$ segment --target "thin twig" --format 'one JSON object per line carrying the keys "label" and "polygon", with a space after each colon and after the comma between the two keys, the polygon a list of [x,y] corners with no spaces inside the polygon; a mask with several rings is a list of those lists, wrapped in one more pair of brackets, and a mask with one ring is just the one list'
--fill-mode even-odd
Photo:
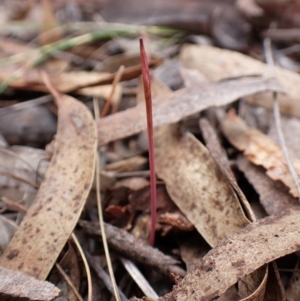
{"label": "thin twig", "polygon": [[85,255],[83,250],[76,236],[73,231],[73,233],[71,235],[72,238],[75,243],[78,250],[82,258],[86,271],[87,276],[88,290],[88,301],[92,301],[92,282],[90,269]]}
{"label": "thin twig", "polygon": [[[297,189],[298,195],[299,201],[300,199],[300,184],[298,175],[295,169],[290,156],[288,148],[287,148],[284,136],[282,129],[280,111],[278,101],[278,95],[275,91],[273,94],[273,111],[275,123],[275,125],[280,143],[286,162],[289,171],[293,179],[296,189]],[[275,77],[275,66],[271,48],[271,41],[268,37],[264,41],[264,45],[266,57],[266,60],[269,67],[269,76],[271,77]]]}
{"label": "thin twig", "polygon": [[[118,82],[119,83],[125,69],[124,65],[121,65],[118,70],[114,77],[114,80],[113,80],[111,92],[109,96],[101,113],[101,117],[103,117],[107,115],[108,111],[113,99]],[[116,109],[114,108],[116,107],[114,103],[112,113],[115,113]]]}
{"label": "thin twig", "polygon": [[[104,228],[104,224],[102,208],[100,190],[100,178],[99,167],[100,157],[99,152],[97,152],[96,159],[96,165],[95,169],[96,177],[96,190],[97,202],[98,212],[100,227],[105,254],[109,273],[111,280],[115,298],[117,301],[121,301],[121,300],[115,279],[110,256],[107,242],[106,238],[106,234]],[[99,118],[100,114],[99,109],[99,105],[95,98],[93,99],[94,105],[95,118],[96,120]]]}
{"label": "thin twig", "polygon": [[74,293],[76,297],[79,301],[84,301],[83,299],[75,287],[70,278],[65,272],[62,268],[58,263],[55,263],[56,267],[60,273],[67,283]]}

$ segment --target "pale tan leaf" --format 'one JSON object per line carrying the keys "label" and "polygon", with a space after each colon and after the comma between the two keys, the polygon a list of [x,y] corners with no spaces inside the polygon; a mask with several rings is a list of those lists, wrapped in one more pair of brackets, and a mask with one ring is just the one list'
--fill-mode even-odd
{"label": "pale tan leaf", "polygon": [[95,123],[90,112],[83,104],[71,97],[65,95],[57,99],[59,108],[58,115],[58,131],[55,142],[55,150],[44,180],[40,187],[36,198],[4,253],[0,259],[0,266],[22,271],[39,279],[45,279],[74,228],[80,215],[92,184],[95,161],[96,148],[97,144]]}
{"label": "pale tan leaf", "polygon": [[175,203],[211,246],[215,246],[220,240],[237,231],[249,223],[242,210],[233,190],[224,175],[210,155],[208,151],[194,136],[189,133],[181,133],[177,125],[168,125],[161,127],[155,131],[155,144],[156,166],[157,175],[164,180],[168,192],[170,196]]}
{"label": "pale tan leaf", "polygon": [[[97,85],[99,86],[80,88],[82,89],[77,90],[76,93],[84,95],[102,97],[100,98],[108,99],[111,93],[112,89],[112,85]],[[112,102],[114,103],[119,102],[120,99],[122,95],[122,88],[120,84],[117,84],[113,96]]]}
{"label": "pale tan leaf", "polygon": [[137,155],[130,158],[125,159],[115,162],[108,164],[105,166],[105,170],[110,171],[116,171],[120,172],[131,171],[143,170],[143,169],[148,161],[148,159],[144,157]]}
{"label": "pale tan leaf", "polygon": [[49,301],[53,299],[58,296],[60,290],[51,283],[50,282],[42,281],[36,279],[26,274],[17,271],[13,271],[0,266],[0,293],[6,294],[12,297],[25,297],[31,300],[42,300]]}
{"label": "pale tan leaf", "polygon": [[[268,66],[265,64],[246,55],[234,51],[208,46],[185,45],[182,49],[180,55],[180,59],[185,67],[198,70],[203,74],[211,81],[221,80],[230,77],[234,77],[257,74],[268,75]],[[300,117],[300,106],[299,102],[300,88],[300,75],[294,72],[282,68],[276,67],[276,77],[281,85],[290,94],[286,95],[282,94],[278,96],[281,112],[299,117]],[[257,95],[253,95],[246,97],[246,100],[254,104],[268,108],[272,108],[273,102],[273,96],[269,93],[260,93]]]}
{"label": "pale tan leaf", "polygon": [[[212,84],[205,87],[196,87],[182,89],[168,95],[157,96],[153,100],[153,120],[154,126],[176,122],[186,117],[212,106],[221,106],[229,103],[241,97],[264,91],[281,91],[281,88],[273,81],[258,76],[253,78],[241,78]],[[145,106],[141,103],[135,107],[106,117],[98,120],[98,124],[99,144],[102,145],[112,141],[138,133],[146,129],[146,117]]]}
{"label": "pale tan leaf", "polygon": [[190,273],[176,286],[172,292],[160,298],[159,301],[190,301],[203,300],[207,301],[212,300],[223,293],[232,285],[244,276],[249,274],[265,264],[283,256],[294,252],[300,249],[299,239],[300,227],[299,217],[300,211],[291,211],[286,214],[281,216],[264,218],[249,225],[237,233],[233,234],[227,239],[222,241],[202,259]]}
{"label": "pale tan leaf", "polygon": [[[267,175],[274,180],[279,180],[290,188],[290,193],[296,197],[297,193],[293,180],[287,167],[285,159],[281,149],[275,142],[266,135],[256,129],[248,127],[244,121],[236,115],[232,109],[222,121],[222,128],[223,132],[229,141],[238,149],[244,152],[244,155],[254,164],[263,166],[267,171]],[[300,175],[300,160],[297,158],[293,158],[294,167],[298,175]]]}
{"label": "pale tan leaf", "polygon": [[235,192],[241,203],[247,217],[250,221],[254,221],[256,219],[254,214],[244,194],[238,185],[236,180],[231,169],[230,164],[225,151],[222,147],[219,141],[216,133],[208,121],[204,118],[199,120],[199,125],[202,131],[203,137],[206,143],[206,145],[211,155],[218,165],[224,175],[225,176]]}

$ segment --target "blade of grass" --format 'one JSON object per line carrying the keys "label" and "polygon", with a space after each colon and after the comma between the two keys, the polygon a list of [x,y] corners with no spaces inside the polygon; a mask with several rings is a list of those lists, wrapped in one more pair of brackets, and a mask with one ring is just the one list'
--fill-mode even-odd
{"label": "blade of grass", "polygon": [[156,186],[155,163],[154,149],[153,128],[152,104],[151,89],[151,80],[150,75],[146,53],[144,47],[143,41],[144,40],[140,39],[140,51],[143,80],[144,91],[146,107],[147,121],[147,126],[149,146],[149,157],[150,173],[151,195],[151,222],[150,231],[149,244],[153,246],[154,245],[155,237],[156,213]]}
{"label": "blade of grass", "polygon": [[[116,73],[112,84],[112,88],[111,92],[109,96],[101,113],[101,118],[106,116],[107,114],[113,99],[114,94],[116,89],[117,84],[119,83],[122,76],[125,68],[124,65],[121,65]],[[112,113],[114,113],[113,111]],[[115,105],[114,106],[115,108]]]}
{"label": "blade of grass", "polygon": [[[100,179],[99,166],[100,158],[99,151],[96,157],[96,166],[95,171],[96,175],[96,192],[97,202],[99,221],[103,244],[108,269],[116,301],[121,301],[121,298],[119,292],[114,275],[114,273],[108,247],[105,230],[104,229],[104,224],[102,206],[101,202],[100,187]],[[93,100],[95,116],[95,120],[99,119],[100,114],[99,105],[99,104],[95,97]]]}
{"label": "blade of grass", "polygon": [[74,232],[71,235],[72,238],[79,252],[84,264],[86,271],[88,287],[88,295],[87,299],[88,301],[92,301],[92,281],[90,269],[85,255],[83,250]]}

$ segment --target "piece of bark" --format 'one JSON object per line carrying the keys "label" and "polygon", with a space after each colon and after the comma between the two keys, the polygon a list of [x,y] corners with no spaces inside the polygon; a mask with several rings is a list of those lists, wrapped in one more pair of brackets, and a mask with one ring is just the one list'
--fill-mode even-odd
{"label": "piece of bark", "polygon": [[[17,271],[13,271],[0,266],[0,293],[10,296],[10,301],[14,297],[25,297],[31,300],[42,300],[49,301],[55,298],[59,294],[60,290],[51,283],[45,281],[41,281],[34,278],[26,274]],[[4,295],[0,295],[0,299],[4,301]]]}
{"label": "piece of bark", "polygon": [[[119,252],[125,255],[129,258],[135,261],[152,266],[164,274],[170,276],[170,272],[180,276],[185,276],[186,272],[177,266],[178,261],[169,256],[163,254],[163,253],[147,244],[143,241],[136,238],[125,230],[119,229],[109,224],[104,223],[107,240],[110,246]],[[97,235],[101,235],[98,223],[93,223],[81,220],[78,224],[83,227],[88,233]]]}

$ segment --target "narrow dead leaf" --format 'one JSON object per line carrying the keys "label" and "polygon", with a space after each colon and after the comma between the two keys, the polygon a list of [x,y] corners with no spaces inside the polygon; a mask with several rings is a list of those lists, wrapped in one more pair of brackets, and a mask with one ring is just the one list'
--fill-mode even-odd
{"label": "narrow dead leaf", "polygon": [[53,299],[59,295],[60,290],[51,283],[45,281],[41,281],[20,272],[10,270],[0,266],[0,293],[8,295],[12,297],[23,297],[28,298],[31,300],[42,300],[49,301]]}
{"label": "narrow dead leaf", "polygon": [[[82,88],[76,91],[76,93],[89,96],[95,96],[100,97],[106,99],[108,99],[111,93],[112,87],[112,85],[100,85],[98,86],[88,87]],[[117,102],[121,99],[122,93],[122,88],[120,84],[117,84],[115,90],[112,101],[113,103]]]}
{"label": "narrow dead leaf", "polygon": [[172,292],[160,298],[159,301],[184,301],[203,300],[207,301],[212,300],[219,296],[240,279],[249,274],[263,265],[276,259],[299,250],[300,249],[299,240],[300,227],[299,218],[300,211],[291,211],[284,215],[278,216],[268,217],[255,222],[238,232],[232,235],[227,239],[222,241],[201,260],[196,266],[175,288]]}
{"label": "narrow dead leaf", "polygon": [[73,230],[78,220],[92,184],[95,161],[96,148],[97,144],[95,124],[91,114],[83,104],[71,97],[64,95],[57,99],[59,109],[58,116],[58,131],[55,142],[55,150],[44,180],[41,185],[36,198],[26,215],[0,260],[0,266],[22,271],[39,279],[46,278],[54,263]]}
{"label": "narrow dead leaf", "polygon": [[205,147],[194,136],[189,133],[181,133],[178,125],[168,125],[161,127],[155,131],[155,148],[157,173],[158,177],[164,180],[168,192],[170,196],[175,203],[211,246],[215,246],[220,240],[237,231],[249,223],[247,219],[243,214],[240,204],[227,180]]}
{"label": "narrow dead leaf", "polygon": [[[222,129],[224,134],[230,142],[232,144],[238,149],[244,152],[244,154],[253,164],[260,165],[267,169],[267,174],[271,179],[280,181],[290,188],[290,192],[295,198],[298,195],[292,178],[286,164],[284,156],[280,147],[271,139],[266,135],[256,129],[248,127],[244,121],[236,115],[234,111],[230,111],[222,121]],[[294,167],[298,175],[300,175],[300,160],[297,158],[293,158]]]}
{"label": "narrow dead leaf", "polygon": [[[209,85],[206,87],[196,87],[182,89],[168,95],[162,95],[153,99],[153,122],[154,126],[177,122],[183,118],[206,109],[211,106],[221,106],[232,102],[241,97],[255,93],[266,91],[282,91],[280,87],[273,81],[260,77],[254,77],[252,78],[242,78],[230,80]],[[138,133],[146,129],[146,114],[144,104],[138,104],[136,107],[102,118],[98,122],[99,145],[103,145],[109,142]]]}
{"label": "narrow dead leaf", "polygon": [[[211,81],[221,80],[230,77],[234,77],[258,74],[268,74],[268,66],[265,64],[246,55],[234,51],[208,46],[187,45],[181,49],[180,60],[185,67],[198,70],[203,74]],[[282,68],[276,67],[276,77],[281,86],[290,93],[288,95],[282,94],[278,97],[279,100],[280,110],[284,113],[300,117],[300,106],[298,101],[300,93],[300,75],[294,72]],[[260,93],[256,95],[247,96],[246,100],[254,104],[262,106],[270,109],[273,105],[273,98],[271,94],[267,93]]]}

